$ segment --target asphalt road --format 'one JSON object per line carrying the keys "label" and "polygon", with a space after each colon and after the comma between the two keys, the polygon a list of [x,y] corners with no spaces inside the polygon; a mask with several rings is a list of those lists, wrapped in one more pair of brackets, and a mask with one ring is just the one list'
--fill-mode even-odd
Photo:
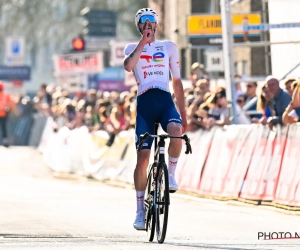
{"label": "asphalt road", "polygon": [[22,147],[15,147],[7,148],[0,147],[0,249],[61,249],[72,250],[83,249],[87,250],[96,249],[122,249],[126,250],[145,249],[286,249],[300,249],[300,239],[268,240],[258,240],[258,232],[287,232],[300,234],[300,216],[289,215],[270,210],[252,206],[228,205],[222,202],[192,198],[177,194],[171,196],[171,202],[167,235],[164,245],[159,244],[155,241],[148,243],[146,232],[136,231],[132,226],[135,214],[135,193],[132,189],[116,187],[78,177],[70,178],[56,178],[43,162],[41,155],[33,149]]}

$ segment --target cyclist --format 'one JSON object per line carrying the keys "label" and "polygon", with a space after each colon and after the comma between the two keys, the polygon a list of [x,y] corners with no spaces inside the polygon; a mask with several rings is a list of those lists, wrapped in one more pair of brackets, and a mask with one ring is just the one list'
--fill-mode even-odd
{"label": "cyclist", "polygon": [[[139,136],[146,132],[154,134],[155,122],[159,122],[164,131],[171,135],[180,136],[184,133],[187,126],[184,95],[182,82],[180,76],[179,59],[177,47],[173,42],[167,41],[159,41],[155,40],[155,33],[158,23],[158,16],[156,12],[149,8],[144,8],[137,11],[135,18],[135,23],[137,30],[141,33],[141,38],[139,42],[134,44],[128,44],[125,49],[124,67],[126,71],[132,71],[136,79],[138,88],[137,95],[136,124],[135,132],[136,134],[136,147],[139,143]],[[137,164],[134,173],[134,179],[137,201],[137,208],[134,228],[138,230],[145,230],[145,222],[144,197],[147,182],[147,167],[149,163],[150,151],[153,140],[150,136],[142,146],[142,150],[137,155]],[[168,168],[169,170],[169,188],[173,191],[178,191],[178,186],[175,179],[175,173],[176,167],[181,150],[182,144],[181,139],[171,139],[168,150],[169,160]],[[169,74],[170,70],[172,75],[173,88],[179,112],[177,110],[173,101],[169,88]]]}

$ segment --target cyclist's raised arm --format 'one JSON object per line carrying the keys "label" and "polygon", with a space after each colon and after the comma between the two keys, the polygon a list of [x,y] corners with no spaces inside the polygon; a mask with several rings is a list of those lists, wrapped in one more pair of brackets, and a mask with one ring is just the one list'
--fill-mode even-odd
{"label": "cyclist's raised arm", "polygon": [[172,77],[173,88],[177,103],[182,120],[183,132],[185,132],[187,125],[184,94],[183,85],[181,79],[180,72],[179,59],[178,52],[176,44],[172,42],[168,42],[168,53],[170,56],[169,62],[170,66],[170,69]]}
{"label": "cyclist's raised arm", "polygon": [[124,51],[125,57],[124,62],[124,66],[125,70],[129,72],[133,70],[139,59],[143,49],[146,44],[149,43],[152,38],[150,35],[150,31],[148,30],[144,30],[143,33],[143,35],[141,39],[137,45],[135,44],[128,44]]}
{"label": "cyclist's raised arm", "polygon": [[138,44],[128,44],[124,51],[125,57],[123,65],[124,65],[124,69],[129,72],[134,68],[138,61],[144,46],[141,42]]}

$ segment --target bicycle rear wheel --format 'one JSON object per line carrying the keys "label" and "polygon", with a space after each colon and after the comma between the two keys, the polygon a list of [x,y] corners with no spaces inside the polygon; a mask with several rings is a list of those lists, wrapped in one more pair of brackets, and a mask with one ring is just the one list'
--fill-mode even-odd
{"label": "bicycle rear wheel", "polygon": [[167,230],[168,219],[169,207],[169,199],[170,201],[169,194],[169,182],[168,171],[167,167],[165,163],[162,163],[158,168],[156,186],[155,193],[156,191],[156,213],[155,211],[156,219],[156,227],[157,239],[159,243],[163,243],[164,242]]}
{"label": "bicycle rear wheel", "polygon": [[154,163],[150,168],[149,174],[148,175],[145,200],[146,216],[146,229],[148,237],[148,239],[151,243],[153,241],[155,230],[155,224],[156,220],[155,215],[154,196],[154,187],[153,182],[154,184],[153,175],[154,167],[156,167],[157,163]]}

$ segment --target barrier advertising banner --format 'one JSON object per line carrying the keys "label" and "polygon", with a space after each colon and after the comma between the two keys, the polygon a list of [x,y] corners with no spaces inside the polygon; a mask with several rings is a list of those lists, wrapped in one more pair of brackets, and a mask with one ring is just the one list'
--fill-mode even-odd
{"label": "barrier advertising banner", "polygon": [[299,160],[300,150],[299,144],[300,134],[299,135],[300,130],[300,126],[290,126],[288,133],[287,140],[282,162],[281,169],[275,196],[274,202],[281,204],[287,205],[291,205],[292,201],[294,200],[294,196],[299,182],[299,176],[296,176],[297,168]]}
{"label": "barrier advertising banner", "polygon": [[267,147],[270,154],[272,149],[272,141],[269,141],[268,138],[270,129],[268,127],[257,125],[253,130],[251,134],[252,140],[256,141],[255,146],[253,151],[247,174],[245,178],[243,187],[241,191],[240,196],[242,198],[257,200],[259,199],[259,186],[263,173],[268,166],[270,159],[271,158],[266,155]]}
{"label": "barrier advertising banner", "polygon": [[[283,204],[294,209],[300,206],[300,163],[299,159],[300,151],[300,124],[285,126],[278,126],[271,130],[266,126],[251,124],[253,125],[236,125],[228,126],[227,129],[216,127],[208,131],[202,130],[188,133],[193,151],[191,155],[184,154],[185,148],[184,141],[182,152],[177,166],[176,175],[180,190],[200,194],[206,197],[221,199],[235,199],[239,198],[265,202],[269,200],[273,204]],[[86,126],[70,130],[66,127],[61,128],[55,133],[53,129],[54,123],[53,118],[48,118],[38,148],[43,154],[44,159],[48,166],[55,172],[79,173],[85,176],[89,176],[101,181],[112,180],[133,184],[133,175],[136,164],[135,133],[134,129],[123,131],[116,135],[114,142],[111,146],[106,145],[111,136],[105,131],[97,131],[89,133]],[[153,149],[150,157],[151,163],[153,158]],[[168,148],[169,143],[167,139],[165,147]],[[164,133],[160,127],[158,133]]]}
{"label": "barrier advertising banner", "polygon": [[274,139],[273,146],[273,148],[269,165],[264,179],[265,185],[265,189],[262,195],[262,200],[267,201],[272,201],[274,198],[277,186],[279,176],[283,157],[284,152],[287,139],[286,140],[287,135],[288,127],[283,127],[278,125],[275,129],[275,133],[276,135]]}
{"label": "barrier advertising banner", "polygon": [[177,175],[178,184],[181,190],[183,190],[195,192],[199,192],[199,187],[202,170],[206,160],[209,150],[210,152],[210,147],[214,131],[196,131],[198,132],[189,133],[188,135],[191,140],[192,154],[185,154],[186,147],[184,143],[183,144],[182,152],[181,153],[180,160],[184,164],[178,164]]}
{"label": "barrier advertising banner", "polygon": [[254,134],[251,126],[242,125],[237,127],[236,126],[237,133],[237,137],[234,143],[236,144],[235,149],[232,155],[232,159],[225,179],[224,186],[223,194],[228,197],[234,198],[238,198],[239,193],[241,189],[250,161],[255,143],[257,143],[253,139]]}

